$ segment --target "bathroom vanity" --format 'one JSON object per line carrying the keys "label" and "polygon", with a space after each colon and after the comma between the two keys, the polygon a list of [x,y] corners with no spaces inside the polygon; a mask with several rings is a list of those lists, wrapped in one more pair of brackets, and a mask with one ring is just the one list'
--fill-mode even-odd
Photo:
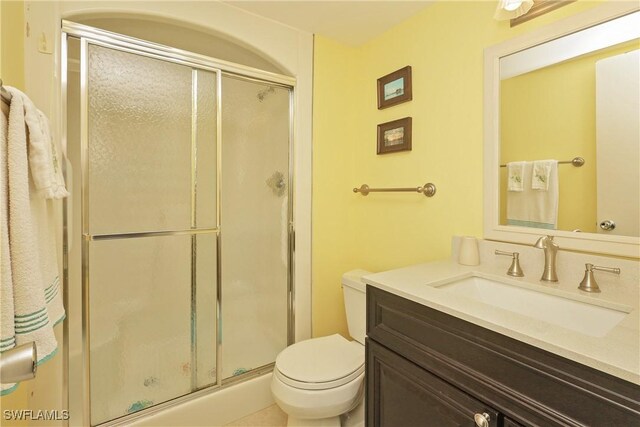
{"label": "bathroom vanity", "polygon": [[422,426],[473,425],[474,417],[478,426],[558,425],[629,426],[640,424],[640,387],[631,383],[569,360],[379,289],[369,286],[367,294],[368,313],[367,370],[367,426]]}
{"label": "bathroom vanity", "polygon": [[367,276],[363,279],[367,284],[366,400],[367,426],[430,426],[467,425],[490,426],[640,426],[640,341],[637,289],[637,262],[625,261],[622,278],[602,276],[603,295],[591,296],[577,289],[581,272],[566,266],[582,255],[566,253],[560,264],[560,283],[552,285],[539,283],[540,254],[523,248],[525,277],[514,279],[503,274],[509,264],[489,256],[498,245],[512,250],[514,245],[481,241],[484,265],[475,267],[460,266],[454,259],[414,266]]}

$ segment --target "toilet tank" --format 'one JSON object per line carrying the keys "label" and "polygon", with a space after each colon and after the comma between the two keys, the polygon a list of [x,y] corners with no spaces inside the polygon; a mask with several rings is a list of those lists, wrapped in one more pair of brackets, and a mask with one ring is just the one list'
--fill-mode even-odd
{"label": "toilet tank", "polygon": [[364,345],[366,333],[366,285],[361,280],[362,276],[372,273],[361,269],[349,271],[342,276],[342,284],[347,321],[349,333],[353,339]]}

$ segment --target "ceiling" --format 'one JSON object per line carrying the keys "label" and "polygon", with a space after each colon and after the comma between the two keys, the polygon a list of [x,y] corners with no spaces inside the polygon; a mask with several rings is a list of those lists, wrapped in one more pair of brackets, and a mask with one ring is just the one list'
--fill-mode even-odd
{"label": "ceiling", "polygon": [[268,0],[256,1],[234,0],[224,0],[229,4],[257,15],[265,17],[297,29],[324,36],[349,45],[356,46],[364,43],[423,9],[434,1],[420,0],[361,0],[357,1],[347,0],[304,0],[274,1]]}

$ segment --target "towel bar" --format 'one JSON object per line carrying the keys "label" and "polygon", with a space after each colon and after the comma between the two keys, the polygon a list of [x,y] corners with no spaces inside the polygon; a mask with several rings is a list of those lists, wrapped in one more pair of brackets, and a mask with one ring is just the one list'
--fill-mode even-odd
{"label": "towel bar", "polygon": [[[575,157],[571,160],[565,161],[558,161],[558,164],[571,164],[575,167],[579,167],[584,166],[585,162],[584,158],[580,157]],[[501,164],[500,167],[505,167],[508,165],[504,164]]]}
{"label": "towel bar", "polygon": [[33,379],[36,374],[37,367],[36,363],[37,359],[37,352],[35,342],[29,342],[4,352],[0,358],[0,382],[8,384]]}
{"label": "towel bar", "polygon": [[361,187],[357,188],[353,188],[353,193],[359,193],[365,196],[372,192],[415,192],[423,194],[427,197],[431,197],[435,195],[436,191],[436,186],[432,183],[428,183],[423,186],[418,187],[402,188],[371,188],[366,184],[361,185]]}

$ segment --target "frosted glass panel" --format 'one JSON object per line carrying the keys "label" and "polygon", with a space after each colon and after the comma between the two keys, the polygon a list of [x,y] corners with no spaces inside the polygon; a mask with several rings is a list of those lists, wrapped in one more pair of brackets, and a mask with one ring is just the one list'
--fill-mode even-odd
{"label": "frosted glass panel", "polygon": [[176,236],[92,242],[90,250],[91,389],[92,425],[108,420],[189,392],[191,383],[190,361],[191,357],[191,236]]}
{"label": "frosted glass panel", "polygon": [[[88,83],[88,147],[90,198],[90,233],[98,234],[187,229],[191,227],[192,188],[192,159],[198,147],[191,145],[194,138],[202,148],[202,164],[207,163],[208,173],[202,173],[199,177],[200,186],[207,191],[215,187],[215,158],[215,116],[215,73],[197,72],[201,85],[197,91],[197,101],[193,100],[194,74],[189,67],[89,44]],[[198,195],[202,208],[215,211],[215,192],[209,191]],[[194,105],[201,111],[204,118],[192,132]],[[215,226],[215,217],[205,213],[202,226]]]}
{"label": "frosted glass panel", "polygon": [[[196,279],[197,315],[192,318],[192,236],[172,236],[100,241],[91,242],[90,251],[91,413],[92,425],[125,415],[188,393],[193,390],[196,379],[199,386],[215,383],[215,359],[216,325],[215,321],[216,275],[215,264],[216,254],[215,234],[199,235],[196,241]],[[198,370],[192,370],[194,359]]]}
{"label": "frosted glass panel", "polygon": [[273,362],[276,356],[287,344],[288,199],[289,125],[289,91],[283,88],[239,80],[223,76],[222,105],[222,200],[221,204],[223,317],[222,322],[223,356],[222,376],[227,378]]}
{"label": "frosted glass panel", "polygon": [[195,113],[197,150],[195,154],[197,159],[196,178],[196,225],[200,228],[209,228],[216,227],[216,194],[217,172],[217,148],[216,144],[217,134],[217,96],[217,83],[216,74],[209,71],[197,70],[194,80],[197,96]]}
{"label": "frosted glass panel", "polygon": [[[88,48],[88,147],[89,231],[91,235],[119,233],[212,228],[217,226],[217,77],[215,73],[90,44]],[[133,238],[91,241],[88,255],[90,295],[91,422],[97,424],[135,412],[216,383],[217,320],[217,242],[215,233],[208,234]]]}
{"label": "frosted glass panel", "polygon": [[217,379],[216,374],[217,334],[218,329],[216,320],[217,286],[217,261],[216,234],[207,234],[195,236],[196,247],[196,255],[195,262],[197,267],[195,272],[196,282],[195,292],[196,310],[194,320],[194,327],[196,331],[196,363],[197,371],[193,374],[196,381],[195,387],[199,389],[215,384]]}

